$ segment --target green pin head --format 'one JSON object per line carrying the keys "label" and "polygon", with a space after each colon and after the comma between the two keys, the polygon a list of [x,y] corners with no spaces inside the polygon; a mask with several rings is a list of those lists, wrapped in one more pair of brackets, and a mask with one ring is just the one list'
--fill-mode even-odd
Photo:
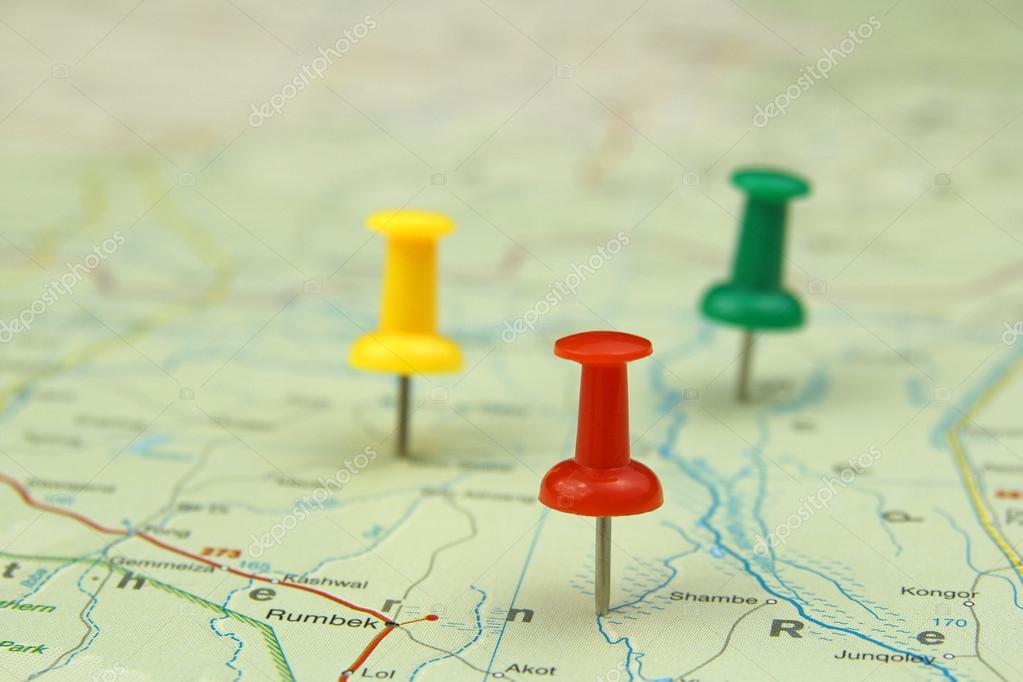
{"label": "green pin head", "polygon": [[732,176],[733,183],[747,194],[747,198],[731,280],[713,286],[705,295],[702,302],[702,312],[713,320],[750,329],[785,329],[801,326],[804,320],[803,308],[798,299],[781,287],[787,201],[808,194],[810,189],[808,182],[794,175],[767,169],[742,169]]}

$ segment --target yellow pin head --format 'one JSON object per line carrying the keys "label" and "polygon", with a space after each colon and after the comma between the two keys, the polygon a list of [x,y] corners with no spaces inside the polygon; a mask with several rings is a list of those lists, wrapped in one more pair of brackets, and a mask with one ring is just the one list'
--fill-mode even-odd
{"label": "yellow pin head", "polygon": [[349,359],[351,365],[360,369],[406,375],[457,371],[463,364],[458,344],[436,332],[436,306],[437,298],[436,247],[438,239],[454,230],[454,223],[449,217],[437,213],[402,209],[376,213],[369,218],[368,227],[388,238],[379,329],[359,338],[352,348]]}
{"label": "yellow pin head", "polygon": [[454,222],[448,217],[442,214],[419,210],[401,209],[382,211],[371,215],[367,222],[368,228],[389,237],[395,237],[402,239],[420,240],[425,239],[436,240],[454,231]]}

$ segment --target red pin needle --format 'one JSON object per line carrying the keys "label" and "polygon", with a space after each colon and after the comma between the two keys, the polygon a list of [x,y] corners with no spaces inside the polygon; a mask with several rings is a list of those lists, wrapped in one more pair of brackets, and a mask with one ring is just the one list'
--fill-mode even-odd
{"label": "red pin needle", "polygon": [[578,423],[575,456],[554,466],[542,480],[539,499],[544,505],[563,512],[596,517],[595,597],[597,615],[607,615],[610,599],[610,571],[611,517],[644,513],[660,507],[663,501],[662,489],[656,475],[645,465],[630,459],[627,376],[626,363],[651,355],[652,344],[644,338],[620,332],[590,331],[565,337],[555,342],[554,355],[579,362],[582,366]]}

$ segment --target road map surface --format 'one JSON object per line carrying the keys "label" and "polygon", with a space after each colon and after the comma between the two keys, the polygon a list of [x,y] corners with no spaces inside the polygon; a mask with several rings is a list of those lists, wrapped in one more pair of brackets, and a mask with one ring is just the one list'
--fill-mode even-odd
{"label": "road map surface", "polygon": [[[1021,59],[1020,10],[999,2],[926,8],[912,0],[795,10],[789,2],[548,5],[480,2],[278,6],[261,2],[62,4],[13,3],[0,9],[0,41],[10,60],[0,98],[3,195],[0,219],[0,680],[548,680],[734,682],[807,679],[1004,681],[1023,679],[1023,425],[1023,235],[1018,148],[1023,102],[1010,65]],[[579,369],[551,353],[556,337],[587,329],[620,329],[652,339],[654,355],[630,365],[632,455],[660,475],[666,502],[657,512],[614,522],[611,614],[593,616],[593,520],[551,512],[536,500],[541,476],[574,448]],[[462,372],[413,378],[411,457],[394,457],[395,377],[357,372],[346,364],[351,343],[376,326],[384,242],[363,227],[371,212],[404,206],[445,212],[458,226],[440,245],[440,328],[463,348]],[[734,167],[765,162],[807,175],[814,191],[791,208],[785,282],[808,308],[805,328],[756,338],[751,404],[733,400],[740,334],[699,317],[700,294],[728,273],[742,196],[728,181]]]}

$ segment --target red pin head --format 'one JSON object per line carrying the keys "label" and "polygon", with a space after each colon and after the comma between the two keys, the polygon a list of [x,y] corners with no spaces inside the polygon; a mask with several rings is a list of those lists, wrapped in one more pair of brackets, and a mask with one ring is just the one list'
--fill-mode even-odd
{"label": "red pin head", "polygon": [[554,466],[542,480],[539,501],[555,510],[586,516],[605,517],[639,514],[659,508],[663,501],[662,489],[656,475],[646,466],[630,459],[627,377],[626,363],[652,354],[652,344],[646,339],[626,333],[606,331],[591,331],[564,337],[555,343],[554,351],[557,356],[579,362],[582,367],[575,457]]}

